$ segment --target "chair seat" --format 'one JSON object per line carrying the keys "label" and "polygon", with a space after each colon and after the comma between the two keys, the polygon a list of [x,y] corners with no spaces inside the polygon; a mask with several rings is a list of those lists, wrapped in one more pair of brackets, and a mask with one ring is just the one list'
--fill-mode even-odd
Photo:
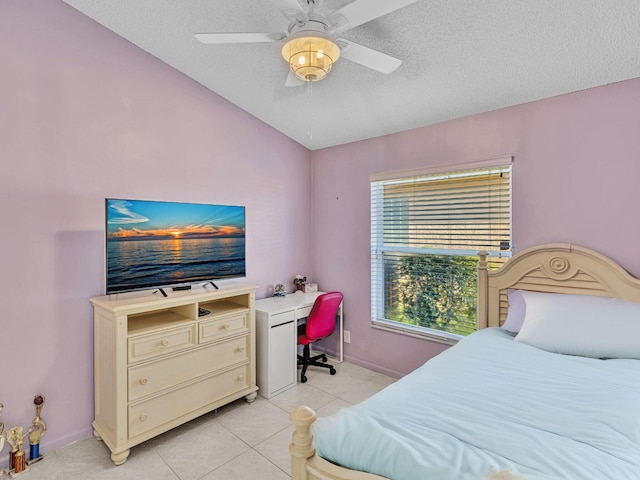
{"label": "chair seat", "polygon": [[313,342],[310,339],[304,335],[299,335],[298,337],[297,344],[300,345],[306,345]]}

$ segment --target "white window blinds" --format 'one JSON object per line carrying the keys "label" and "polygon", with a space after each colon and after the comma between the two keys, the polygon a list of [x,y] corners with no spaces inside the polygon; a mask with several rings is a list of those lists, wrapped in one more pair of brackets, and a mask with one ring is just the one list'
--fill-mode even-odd
{"label": "white window blinds", "polygon": [[461,171],[399,179],[376,181],[371,182],[372,260],[372,307],[374,320],[391,320],[405,324],[462,334],[475,330],[476,272],[477,251],[486,250],[491,258],[511,257],[511,165],[496,167]]}

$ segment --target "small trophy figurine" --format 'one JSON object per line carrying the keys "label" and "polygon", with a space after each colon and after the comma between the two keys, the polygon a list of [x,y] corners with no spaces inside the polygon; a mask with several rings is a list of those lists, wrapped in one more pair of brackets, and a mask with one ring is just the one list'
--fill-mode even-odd
{"label": "small trophy figurine", "polygon": [[[4,423],[0,422],[0,453],[2,452],[4,445],[4,439],[3,435],[4,429]],[[4,407],[4,406],[2,402],[0,402],[0,416]]]}
{"label": "small trophy figurine", "polygon": [[23,433],[23,427],[13,427],[7,431],[7,442],[11,445],[10,458],[10,474],[19,474],[27,469],[25,456],[25,452],[22,450],[23,440],[25,435]]}
{"label": "small trophy figurine", "polygon": [[28,434],[30,445],[30,464],[42,458],[39,452],[40,439],[44,434],[46,430],[46,425],[40,416],[45,403],[45,396],[42,394],[37,394],[34,398],[33,402],[36,408],[36,415],[28,432]]}

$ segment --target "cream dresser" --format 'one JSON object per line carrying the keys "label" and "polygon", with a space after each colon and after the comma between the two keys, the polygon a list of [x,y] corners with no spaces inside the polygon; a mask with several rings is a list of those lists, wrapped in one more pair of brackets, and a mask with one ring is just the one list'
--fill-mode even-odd
{"label": "cream dresser", "polygon": [[126,462],[131,447],[243,396],[251,403],[257,396],[255,356],[255,294],[257,287],[248,285],[232,285],[216,290],[209,288],[172,292],[167,298],[149,293],[120,294],[91,298],[94,308],[94,358],[95,406],[94,435],[105,442],[111,451],[111,458],[116,465]]}

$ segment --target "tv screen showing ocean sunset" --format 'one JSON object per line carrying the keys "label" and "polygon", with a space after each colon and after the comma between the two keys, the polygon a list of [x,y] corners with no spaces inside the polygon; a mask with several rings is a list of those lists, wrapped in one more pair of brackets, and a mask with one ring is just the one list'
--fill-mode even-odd
{"label": "tv screen showing ocean sunset", "polygon": [[107,293],[111,293],[236,277],[245,276],[245,208],[238,206],[232,206],[134,200],[106,199],[106,210]]}

